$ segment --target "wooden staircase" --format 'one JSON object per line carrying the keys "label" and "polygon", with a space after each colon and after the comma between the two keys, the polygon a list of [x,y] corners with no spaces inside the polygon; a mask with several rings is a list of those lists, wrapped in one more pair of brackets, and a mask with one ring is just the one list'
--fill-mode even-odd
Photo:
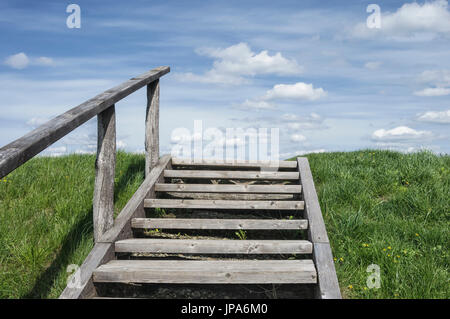
{"label": "wooden staircase", "polygon": [[[215,163],[210,161],[192,162],[159,155],[159,102],[160,78],[171,71],[169,67],[161,66],[134,77],[92,98],[39,126],[34,130],[0,149],[0,179],[93,117],[97,117],[97,155],[95,165],[96,171],[92,209],[93,217],[94,247],[70,280],[59,298],[141,297],[135,293],[129,293],[129,286],[146,285],[219,285],[221,289],[238,285],[296,285],[312,287],[313,294],[304,296],[322,298],[341,298],[329,242],[307,158],[298,157],[296,161],[280,161],[276,171],[263,162]],[[115,104],[144,86],[147,92],[145,124],[145,180],[114,220],[114,186],[116,162],[116,125]],[[123,285],[118,289],[104,289],[106,285]],[[240,296],[249,297],[242,288]],[[173,234],[182,231],[185,237]]]}
{"label": "wooden staircase", "polygon": [[[300,158],[296,161],[280,161],[278,171],[265,170],[264,164],[238,163],[217,163],[206,161],[198,163],[165,157],[153,171],[153,182],[146,184],[145,196],[140,198],[141,214],[131,216],[121,231],[116,230],[116,239],[111,241],[110,257],[92,268],[91,293],[83,297],[142,297],[134,291],[131,296],[116,292],[124,288],[107,288],[116,285],[157,285],[174,286],[187,285],[196,286],[213,285],[217,289],[224,285],[306,285],[308,293],[302,295],[307,297],[340,298],[334,266],[320,210],[316,217],[318,203],[314,203],[315,192],[306,159]],[[257,239],[247,239],[247,232],[249,237],[256,235]],[[304,172],[298,169],[304,165]]]}

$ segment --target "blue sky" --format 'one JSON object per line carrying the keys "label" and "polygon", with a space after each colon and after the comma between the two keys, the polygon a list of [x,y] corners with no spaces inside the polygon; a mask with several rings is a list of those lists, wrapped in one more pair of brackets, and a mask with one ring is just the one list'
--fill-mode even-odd
{"label": "blue sky", "polygon": [[[364,148],[384,148],[408,152],[426,148],[438,153],[450,153],[450,8],[447,1],[344,1],[289,1],[145,1],[129,0],[116,2],[96,1],[1,1],[0,6],[0,88],[0,144],[5,145],[51,118],[128,79],[160,65],[169,65],[172,71],[161,80],[160,136],[162,153],[169,153],[176,138],[174,131],[181,126],[193,131],[194,120],[203,120],[203,128],[280,128],[280,157],[284,158],[302,153],[328,151],[346,151]],[[118,146],[128,151],[141,152],[144,144],[145,88],[116,104]],[[96,123],[94,118],[43,153],[57,155],[71,152],[91,152],[96,150]],[[73,2],[81,7],[81,29],[68,29],[66,7]],[[367,28],[366,20],[370,14],[365,10],[373,2],[381,8],[381,28]]]}

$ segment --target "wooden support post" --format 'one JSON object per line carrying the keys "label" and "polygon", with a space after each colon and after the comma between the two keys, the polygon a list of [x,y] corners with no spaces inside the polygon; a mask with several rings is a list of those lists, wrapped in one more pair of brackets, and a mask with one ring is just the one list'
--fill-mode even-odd
{"label": "wooden support post", "polygon": [[147,85],[147,105],[146,112],[145,135],[145,150],[146,154],[145,169],[145,176],[147,176],[153,167],[155,167],[158,162],[159,158],[159,91],[160,93],[159,84],[159,80],[155,80]]}
{"label": "wooden support post", "polygon": [[98,114],[98,138],[96,168],[96,174],[93,204],[94,234],[94,239],[97,243],[102,235],[113,226],[114,216],[114,186],[116,155],[116,135],[115,112],[115,106],[111,105],[109,108]]}

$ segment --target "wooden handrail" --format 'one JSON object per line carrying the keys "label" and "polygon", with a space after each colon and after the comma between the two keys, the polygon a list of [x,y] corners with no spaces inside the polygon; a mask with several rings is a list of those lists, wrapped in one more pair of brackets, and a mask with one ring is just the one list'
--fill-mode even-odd
{"label": "wooden handrail", "polygon": [[2,178],[46,148],[60,139],[93,117],[140,88],[153,82],[170,71],[169,67],[165,66],[156,68],[106,91],[60,115],[45,123],[29,133],[5,146],[0,149],[0,178]]}
{"label": "wooden handrail", "polygon": [[66,135],[90,119],[97,115],[98,125],[97,158],[95,164],[96,174],[93,199],[94,239],[97,243],[104,233],[114,226],[114,182],[116,159],[116,132],[115,103],[142,87],[147,85],[147,103],[145,123],[145,150],[146,156],[145,175],[147,176],[153,167],[158,163],[159,153],[159,78],[171,71],[169,67],[165,66],[156,68],[106,91],[45,123],[34,130],[0,149],[0,178],[5,176],[40,152]]}

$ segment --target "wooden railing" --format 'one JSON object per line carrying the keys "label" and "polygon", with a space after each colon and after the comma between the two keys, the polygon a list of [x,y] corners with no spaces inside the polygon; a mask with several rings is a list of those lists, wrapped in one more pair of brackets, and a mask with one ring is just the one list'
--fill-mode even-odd
{"label": "wooden railing", "polygon": [[145,174],[147,175],[158,161],[159,155],[159,78],[171,71],[167,66],[156,68],[104,92],[45,123],[29,133],[5,146],[0,149],[0,178],[2,178],[21,165],[96,115],[98,122],[98,135],[95,183],[93,201],[94,237],[96,243],[104,233],[113,226],[114,204],[114,182],[116,158],[116,134],[115,103],[144,86],[147,86],[147,105],[145,123]]}

